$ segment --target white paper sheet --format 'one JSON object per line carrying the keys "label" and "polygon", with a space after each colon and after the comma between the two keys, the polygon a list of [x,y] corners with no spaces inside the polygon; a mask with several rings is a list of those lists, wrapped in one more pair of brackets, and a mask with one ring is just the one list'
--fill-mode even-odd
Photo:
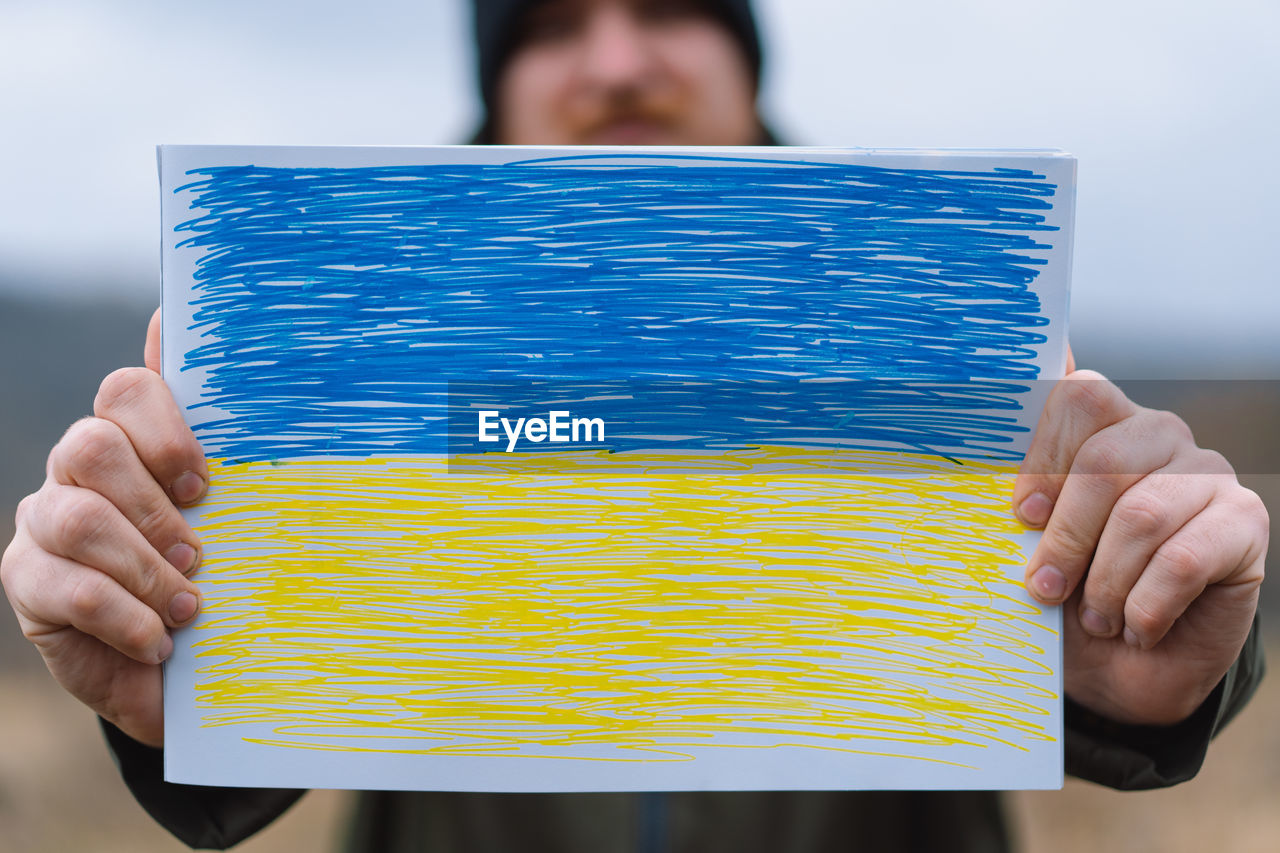
{"label": "white paper sheet", "polygon": [[211,493],[188,517],[203,539],[202,612],[165,666],[166,779],[212,785],[497,791],[1060,787],[1062,775],[1059,617],[1025,595],[1022,568],[1036,541],[1010,515],[1011,485],[1050,381],[1064,371],[1075,162],[1058,152],[871,151],[826,149],[269,148],[165,146],[160,153],[163,206],[164,375],[211,460]]}

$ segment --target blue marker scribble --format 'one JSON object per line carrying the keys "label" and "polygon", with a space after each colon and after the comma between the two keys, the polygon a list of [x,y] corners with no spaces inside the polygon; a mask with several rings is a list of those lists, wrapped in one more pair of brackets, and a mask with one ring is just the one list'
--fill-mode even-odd
{"label": "blue marker scribble", "polygon": [[[187,352],[182,368],[208,371],[201,405],[227,414],[198,424],[196,432],[210,455],[239,459],[443,452],[478,407],[533,411],[559,400],[579,401],[576,414],[613,417],[609,448],[810,443],[913,449],[956,457],[1017,458],[1010,449],[1028,382],[1037,377],[1033,347],[1044,342],[1042,309],[1030,285],[1045,263],[1055,185],[1029,170],[935,171],[818,163],[629,155],[624,163],[595,155],[494,165],[434,165],[345,168],[211,167],[190,172],[193,218],[178,226],[183,246],[197,249],[194,328],[208,341]],[[563,446],[524,444],[521,450],[564,450]]]}

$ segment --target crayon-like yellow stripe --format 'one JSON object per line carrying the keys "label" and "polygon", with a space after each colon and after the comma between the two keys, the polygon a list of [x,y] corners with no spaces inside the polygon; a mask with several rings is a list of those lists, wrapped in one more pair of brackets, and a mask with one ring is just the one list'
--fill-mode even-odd
{"label": "crayon-like yellow stripe", "polygon": [[1016,580],[1023,558],[1009,504],[1013,467],[897,454],[769,447],[715,454],[495,453],[466,459],[416,458],[236,464],[215,461],[201,532],[207,556],[199,577],[206,603],[199,634],[198,702],[206,726],[261,724],[247,739],[288,747],[457,755],[527,755],[624,760],[686,760],[690,746],[802,746],[922,757],[948,745],[1022,744],[1048,738],[1043,647],[1051,638]]}

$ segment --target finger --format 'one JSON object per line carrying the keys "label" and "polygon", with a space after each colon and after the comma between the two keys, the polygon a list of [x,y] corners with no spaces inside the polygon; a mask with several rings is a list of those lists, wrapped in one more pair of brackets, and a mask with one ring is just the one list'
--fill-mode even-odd
{"label": "finger", "polygon": [[107,499],[94,491],[74,486],[49,484],[38,493],[32,511],[25,514],[25,526],[33,541],[46,552],[95,570],[107,576],[156,613],[170,626],[179,626],[192,620],[199,607],[199,592],[193,583],[161,557],[142,536]]}
{"label": "finger", "polygon": [[1042,602],[1056,604],[1067,598],[1085,575],[1114,506],[1123,493],[1150,472],[1162,468],[1170,462],[1181,445],[1166,425],[1169,414],[1144,410],[1139,414],[1102,429],[1084,440],[1072,459],[1069,474],[1058,496],[1044,533],[1027,567],[1028,590]]}
{"label": "finger", "polygon": [[16,537],[14,546],[24,551],[20,569],[6,570],[5,587],[26,637],[38,646],[44,645],[51,636],[69,627],[98,639],[138,662],[154,664],[164,660],[172,653],[172,639],[159,616],[107,575],[29,544],[21,543]]}
{"label": "finger", "polygon": [[1146,650],[1158,644],[1190,606],[1212,585],[1238,582],[1243,586],[1254,586],[1261,581],[1261,557],[1253,547],[1243,547],[1238,543],[1251,540],[1237,535],[1240,530],[1241,508],[1233,501],[1215,501],[1159,547],[1131,591],[1124,608],[1124,638],[1129,644]]}
{"label": "finger", "polygon": [[199,561],[199,540],[169,498],[142,464],[124,431],[113,422],[100,418],[85,418],[73,425],[50,454],[49,475],[56,483],[86,488],[99,494],[120,511],[128,522],[139,531],[156,552],[162,555],[172,566],[185,574],[193,572]]}
{"label": "finger", "polygon": [[208,474],[203,453],[194,435],[184,422],[177,405],[164,381],[154,372],[145,368],[124,368],[114,372],[104,379],[94,403],[95,414],[118,425],[124,431],[142,463],[152,476],[177,504],[184,505],[198,501],[206,491]]}
{"label": "finger", "polygon": [[144,363],[148,369],[158,374],[161,373],[162,356],[161,343],[161,319],[162,315],[161,308],[158,307],[150,318],[144,348]]}
{"label": "finger", "polygon": [[1048,522],[1079,449],[1090,436],[1134,414],[1139,409],[1118,388],[1093,371],[1076,371],[1057,383],[1047,400],[1030,447],[1021,465],[1014,489],[1013,506],[1019,519],[1030,527],[1041,527]]}
{"label": "finger", "polygon": [[[1086,576],[1079,611],[1080,624],[1090,635],[1109,639],[1119,634],[1124,626],[1124,609],[1127,598],[1159,546],[1210,505],[1225,478],[1230,478],[1230,469],[1218,454],[1206,450],[1178,456],[1166,466],[1139,480],[1119,497],[1106,523]],[[1206,473],[1215,467],[1227,470],[1217,475]]]}

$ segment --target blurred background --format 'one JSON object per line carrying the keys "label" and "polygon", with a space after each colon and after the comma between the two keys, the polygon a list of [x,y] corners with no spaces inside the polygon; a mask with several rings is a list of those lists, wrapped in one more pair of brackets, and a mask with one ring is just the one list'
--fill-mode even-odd
{"label": "blurred background", "polygon": [[[1191,423],[1201,444],[1222,450],[1277,515],[1280,503],[1280,280],[1274,254],[1279,243],[1280,5],[1264,0],[1048,3],[1041,0],[929,0],[876,4],[838,0],[756,0],[766,40],[764,110],[785,141],[798,144],[886,147],[1053,147],[1079,157],[1078,207],[1071,323],[1078,363],[1103,371],[1142,403],[1176,410]],[[90,411],[97,382],[114,367],[140,363],[146,320],[158,301],[158,198],[154,145],[161,143],[322,144],[427,144],[463,141],[477,120],[464,0],[400,0],[183,3],[4,0],[0,4],[0,480],[0,541],[11,539],[13,508],[42,479],[45,454],[69,423]],[[1280,688],[1272,681],[1219,740],[1198,780],[1169,791],[1123,795],[1071,781],[1063,792],[1015,795],[1008,802],[1026,851],[1268,851],[1280,848],[1280,726]],[[141,813],[117,780],[90,714],[56,689],[4,606],[0,611],[0,851],[169,851],[181,848]],[[329,850],[348,803],[345,794],[320,791],[242,850]],[[1280,594],[1264,588],[1264,618],[1280,611]],[[1280,635],[1272,633],[1271,658],[1280,661]]]}

